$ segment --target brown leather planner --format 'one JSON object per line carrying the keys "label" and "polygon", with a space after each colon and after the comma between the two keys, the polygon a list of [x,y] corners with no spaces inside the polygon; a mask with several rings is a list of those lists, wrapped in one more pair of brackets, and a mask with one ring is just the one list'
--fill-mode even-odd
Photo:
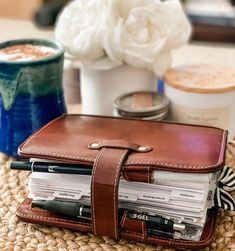
{"label": "brown leather planner", "polygon": [[222,169],[224,165],[227,136],[227,131],[217,128],[161,122],[85,115],[65,115],[54,120],[35,133],[19,147],[19,156],[25,158],[36,158],[61,161],[65,163],[81,164],[90,168],[92,165],[91,198],[92,223],[82,220],[59,215],[37,208],[31,208],[31,199],[26,199],[17,209],[17,216],[22,220],[27,222],[44,224],[68,228],[83,232],[92,232],[97,235],[105,235],[116,239],[124,238],[147,243],[165,245],[178,248],[202,248],[208,246],[212,242],[216,224],[217,208],[210,211],[200,241],[191,241],[170,239],[147,235],[145,222],[127,218],[125,212],[120,222],[118,218],[118,190],[120,175],[129,181],[147,182],[151,183],[153,179],[153,171],[158,170],[193,173],[209,173]]}

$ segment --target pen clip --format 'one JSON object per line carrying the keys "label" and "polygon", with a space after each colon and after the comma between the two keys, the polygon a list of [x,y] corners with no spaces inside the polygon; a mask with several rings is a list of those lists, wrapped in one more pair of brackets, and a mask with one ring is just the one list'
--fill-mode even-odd
{"label": "pen clip", "polygon": [[32,161],[31,164],[31,171],[34,172],[34,161]]}
{"label": "pen clip", "polygon": [[79,217],[82,217],[83,215],[83,205],[81,205],[79,209]]}

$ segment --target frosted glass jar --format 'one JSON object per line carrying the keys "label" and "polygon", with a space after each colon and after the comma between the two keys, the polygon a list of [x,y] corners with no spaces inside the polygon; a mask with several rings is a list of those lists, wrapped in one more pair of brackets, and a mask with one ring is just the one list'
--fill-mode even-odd
{"label": "frosted glass jar", "polygon": [[166,96],[171,100],[171,112],[172,120],[182,123],[194,124],[218,127],[229,130],[229,139],[234,138],[235,134],[235,71],[227,68],[222,68],[217,66],[205,65],[192,65],[188,66],[182,66],[170,69],[165,75],[165,83],[166,81],[165,92]]}
{"label": "frosted glass jar", "polygon": [[157,78],[154,76],[153,72],[147,69],[143,68],[138,68],[125,64],[120,66],[112,69],[106,70],[95,70],[84,67],[81,68],[81,91],[82,107],[83,113],[88,114],[99,115],[112,116],[113,105],[113,101],[118,97],[126,93],[131,92],[146,90],[147,91],[154,91],[156,87]]}

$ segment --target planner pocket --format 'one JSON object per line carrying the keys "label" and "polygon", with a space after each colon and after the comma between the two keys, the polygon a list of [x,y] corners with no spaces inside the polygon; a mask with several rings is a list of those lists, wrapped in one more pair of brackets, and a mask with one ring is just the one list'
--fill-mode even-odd
{"label": "planner pocket", "polygon": [[146,226],[146,222],[136,219],[131,219],[127,217],[128,213],[126,210],[123,214],[122,221],[121,219],[120,225],[120,229],[121,233],[127,233],[127,234],[135,236],[135,238],[138,238],[138,241],[144,241],[147,235]]}

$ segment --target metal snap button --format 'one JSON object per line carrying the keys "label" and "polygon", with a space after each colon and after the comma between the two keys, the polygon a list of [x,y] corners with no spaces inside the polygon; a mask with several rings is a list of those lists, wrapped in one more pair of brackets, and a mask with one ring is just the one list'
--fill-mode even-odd
{"label": "metal snap button", "polygon": [[92,143],[88,146],[88,148],[93,149],[99,149],[100,148],[100,144],[96,142]]}
{"label": "metal snap button", "polygon": [[139,152],[146,152],[150,151],[151,148],[148,146],[139,146],[138,149]]}

